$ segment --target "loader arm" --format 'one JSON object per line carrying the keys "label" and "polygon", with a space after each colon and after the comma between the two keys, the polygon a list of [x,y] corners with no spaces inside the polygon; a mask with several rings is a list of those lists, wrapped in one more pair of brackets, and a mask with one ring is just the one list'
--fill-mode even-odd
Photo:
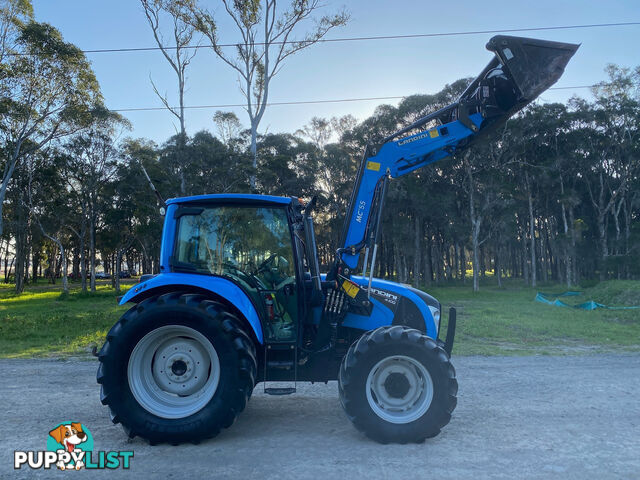
{"label": "loader arm", "polygon": [[[425,166],[450,157],[460,152],[501,125],[559,79],[566,65],[579,46],[571,44],[508,36],[494,36],[485,47],[495,53],[494,57],[477,78],[473,81],[456,102],[425,117],[384,139],[377,145],[368,145],[358,171],[345,220],[341,242],[332,276],[337,274],[347,276],[357,268],[361,251],[365,250],[363,276],[369,269],[370,277],[375,264],[383,203],[389,178],[397,178]],[[418,133],[400,138],[400,136],[420,128]]]}

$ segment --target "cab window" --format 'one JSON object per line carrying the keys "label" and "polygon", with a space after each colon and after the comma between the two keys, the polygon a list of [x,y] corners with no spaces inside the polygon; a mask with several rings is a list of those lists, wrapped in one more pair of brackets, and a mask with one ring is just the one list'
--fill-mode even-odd
{"label": "cab window", "polygon": [[267,324],[266,336],[276,340],[291,340],[295,338],[295,320],[297,313],[295,271],[290,229],[285,209],[280,208],[228,206],[203,208],[198,214],[182,215],[179,220],[173,266],[176,271],[191,271],[229,277],[242,287],[260,307]]}

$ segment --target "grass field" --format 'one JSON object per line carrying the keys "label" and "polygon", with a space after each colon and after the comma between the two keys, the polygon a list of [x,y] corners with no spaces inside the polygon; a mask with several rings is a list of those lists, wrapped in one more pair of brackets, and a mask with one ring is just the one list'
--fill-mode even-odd
{"label": "grass field", "polygon": [[[549,306],[533,301],[537,291],[560,292],[565,288],[557,285],[546,285],[536,290],[514,283],[502,289],[490,285],[482,286],[480,292],[474,294],[468,286],[452,286],[424,289],[440,300],[445,307],[454,306],[458,308],[458,325],[454,355],[576,354],[603,351],[640,350],[640,310],[607,310],[585,311]],[[29,287],[22,295],[14,295],[11,285],[0,284],[0,357],[63,357],[71,355],[87,355],[93,346],[100,346],[109,328],[128,307],[117,307],[114,290],[105,282],[95,294],[82,294],[76,285],[67,299],[60,299],[60,287],[43,284]],[[608,281],[583,290],[585,295],[569,299],[573,304],[592,299],[606,305],[640,305],[640,281]]]}
{"label": "grass field", "polygon": [[[640,350],[640,310],[600,310],[588,311],[552,306],[534,301],[537,292],[558,293],[566,290],[563,286],[550,284],[535,289],[515,284],[501,289],[494,286],[481,287],[481,292],[473,293],[470,288],[456,287],[433,288],[428,290],[446,306],[455,306],[458,311],[456,342],[453,353],[458,355],[483,354],[565,354],[609,351]],[[577,304],[591,300],[610,306],[640,305],[640,281],[605,281],[590,288],[572,288],[583,292],[582,296],[563,298],[566,303]]]}

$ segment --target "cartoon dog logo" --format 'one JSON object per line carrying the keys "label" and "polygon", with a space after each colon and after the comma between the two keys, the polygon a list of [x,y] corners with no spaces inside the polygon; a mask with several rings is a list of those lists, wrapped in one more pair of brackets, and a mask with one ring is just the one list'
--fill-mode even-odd
{"label": "cartoon dog logo", "polygon": [[[60,460],[55,464],[60,470],[73,469],[79,470],[84,467],[84,463],[81,459],[75,460],[75,467],[70,458],[76,458],[84,452],[77,445],[87,441],[87,434],[83,432],[81,423],[72,422],[67,425],[61,425],[50,431],[49,434],[54,440],[65,448],[56,450],[60,454],[69,453],[65,456],[59,455]],[[63,458],[69,458],[69,462],[65,462]]]}

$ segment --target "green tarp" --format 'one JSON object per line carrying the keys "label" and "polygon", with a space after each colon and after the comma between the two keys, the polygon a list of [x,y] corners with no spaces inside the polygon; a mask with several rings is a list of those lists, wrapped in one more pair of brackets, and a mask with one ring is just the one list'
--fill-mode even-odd
{"label": "green tarp", "polygon": [[550,305],[573,308],[584,310],[594,310],[600,308],[613,310],[636,309],[640,309],[640,306],[609,306],[590,300],[586,302],[575,305],[571,305],[559,300],[559,297],[577,296],[582,295],[582,292],[570,291],[560,293],[546,293],[538,292],[535,299],[536,301]]}

